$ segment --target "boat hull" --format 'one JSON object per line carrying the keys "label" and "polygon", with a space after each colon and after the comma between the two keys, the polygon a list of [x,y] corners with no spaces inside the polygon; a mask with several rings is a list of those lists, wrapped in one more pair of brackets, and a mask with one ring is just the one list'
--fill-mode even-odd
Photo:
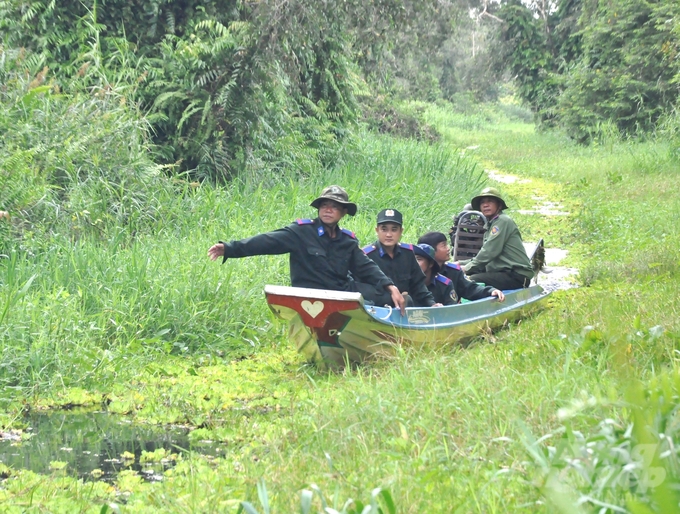
{"label": "boat hull", "polygon": [[404,317],[398,310],[387,307],[365,306],[360,293],[341,292],[277,286],[266,286],[265,292],[269,306],[276,315],[289,322],[289,338],[309,361],[324,365],[341,366],[350,363],[359,363],[381,356],[392,356],[399,347],[410,347],[437,346],[462,342],[521,318],[540,308],[548,294],[538,285],[524,289],[507,292],[504,303],[491,298],[446,307],[408,308]]}

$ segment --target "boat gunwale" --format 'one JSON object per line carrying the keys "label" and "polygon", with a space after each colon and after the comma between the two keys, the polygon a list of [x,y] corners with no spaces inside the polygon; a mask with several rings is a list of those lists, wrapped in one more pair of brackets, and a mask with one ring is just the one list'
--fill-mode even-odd
{"label": "boat gunwale", "polygon": [[[368,323],[375,323],[392,329],[421,331],[430,330],[447,330],[473,323],[488,320],[515,312],[519,313],[523,311],[549,296],[551,292],[543,290],[538,284],[527,288],[514,290],[506,292],[506,302],[500,303],[496,298],[490,297],[455,305],[436,307],[410,307],[406,309],[405,322],[389,319],[397,309],[390,307],[380,307],[372,305],[365,305],[361,293],[304,288],[298,288],[286,286],[265,285],[265,295],[270,295],[321,300],[331,300],[351,302],[356,302],[356,308],[337,310],[359,322]],[[496,302],[498,307],[473,316],[462,317],[454,320],[429,323],[412,323],[408,321],[409,313],[420,312],[437,312],[439,320],[456,309],[469,311],[470,307],[484,304],[484,302]],[[512,305],[504,304],[516,296],[530,292],[528,297],[522,300],[517,300]]]}

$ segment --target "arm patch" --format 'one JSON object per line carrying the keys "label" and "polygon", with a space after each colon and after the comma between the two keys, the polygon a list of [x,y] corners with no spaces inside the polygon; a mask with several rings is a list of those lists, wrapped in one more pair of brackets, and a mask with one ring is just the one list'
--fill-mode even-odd
{"label": "arm patch", "polygon": [[356,239],[356,237],[355,233],[347,229],[341,229],[341,233],[342,232],[350,236],[351,238]]}
{"label": "arm patch", "polygon": [[437,280],[445,284],[445,285],[449,285],[452,281],[448,278],[442,275],[438,274],[437,274],[435,278]]}

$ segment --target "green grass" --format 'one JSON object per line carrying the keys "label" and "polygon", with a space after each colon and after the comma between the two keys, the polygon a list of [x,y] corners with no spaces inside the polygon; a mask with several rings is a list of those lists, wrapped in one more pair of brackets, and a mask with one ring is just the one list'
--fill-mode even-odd
{"label": "green grass", "polygon": [[[24,401],[35,407],[106,400],[111,411],[125,413],[138,422],[187,424],[197,428],[194,437],[225,441],[224,457],[212,461],[195,455],[186,459],[159,483],[147,484],[126,473],[112,487],[80,483],[57,471],[45,478],[17,469],[0,486],[0,503],[7,512],[100,511],[103,504],[117,503],[122,512],[235,512],[240,500],[248,500],[261,511],[256,484],[264,479],[273,512],[299,511],[301,490],[315,484],[339,511],[349,497],[368,503],[375,486],[389,490],[399,512],[528,512],[575,511],[573,501],[583,494],[624,507],[653,498],[648,492],[608,488],[598,497],[595,471],[587,481],[570,471],[565,458],[595,444],[603,456],[613,448],[644,441],[639,434],[598,437],[605,418],[624,428],[638,415],[667,420],[667,432],[674,437],[675,372],[680,338],[677,249],[680,235],[671,224],[680,207],[676,171],[663,143],[610,142],[596,147],[580,148],[557,134],[538,134],[505,112],[459,113],[433,106],[428,118],[443,132],[444,142],[431,146],[363,134],[352,161],[344,167],[302,179],[294,175],[268,187],[249,181],[226,188],[187,188],[165,200],[150,229],[132,237],[85,238],[74,244],[56,237],[49,255],[21,255],[2,261],[0,305],[8,308],[0,326],[4,344],[1,363],[2,396],[11,422]],[[407,241],[428,230],[447,230],[452,215],[482,186],[482,167],[533,179],[530,184],[500,184],[514,207],[529,208],[535,193],[564,202],[572,216],[552,220],[514,214],[527,240],[545,236],[548,245],[571,250],[570,263],[581,268],[582,288],[553,294],[546,311],[479,340],[466,349],[445,347],[419,353],[406,351],[391,360],[339,374],[327,374],[305,364],[286,342],[286,327],[269,313],[262,294],[264,283],[287,283],[286,257],[261,257],[229,261],[223,266],[207,261],[206,249],[219,238],[242,238],[314,214],[307,204],[324,184],[341,183],[359,205],[361,214],[345,223],[364,242],[372,241],[375,212],[393,206],[405,213]],[[634,395],[636,382],[648,398],[669,397],[670,411]],[[594,470],[603,474],[623,465],[611,457]],[[551,487],[557,475],[565,490]],[[595,510],[594,503],[585,502],[582,511]],[[531,445],[531,438],[545,437],[541,443]],[[678,476],[669,468],[669,484]]]}

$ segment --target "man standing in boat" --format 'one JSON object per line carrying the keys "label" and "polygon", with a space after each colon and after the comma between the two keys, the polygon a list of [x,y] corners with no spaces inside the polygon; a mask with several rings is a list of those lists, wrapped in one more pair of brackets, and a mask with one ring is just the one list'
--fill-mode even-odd
{"label": "man standing in boat", "polygon": [[534,274],[530,260],[523,245],[521,235],[517,226],[513,220],[503,212],[508,207],[496,188],[490,187],[485,189],[471,200],[472,209],[482,212],[487,219],[482,248],[475,257],[467,261],[461,261],[462,269],[472,280],[506,290],[517,289],[528,287]]}
{"label": "man standing in boat", "polygon": [[424,244],[432,247],[434,251],[432,257],[440,269],[439,274],[453,283],[453,295],[454,303],[458,303],[461,298],[473,301],[492,296],[496,296],[500,302],[504,301],[505,297],[503,292],[499,289],[490,285],[484,286],[471,280],[466,277],[459,264],[448,262],[450,254],[450,249],[448,244],[446,234],[439,232],[429,232],[422,236],[418,240],[418,245]]}
{"label": "man standing in boat", "polygon": [[[375,230],[378,238],[376,242],[363,248],[363,252],[374,262],[378,265],[385,275],[390,278],[405,297],[407,302],[407,306],[426,307],[434,306],[436,302],[425,284],[425,278],[422,271],[415,258],[412,245],[400,242],[403,231],[403,215],[396,209],[384,209],[378,213],[376,226]],[[391,304],[389,292],[382,290],[375,291],[375,285],[357,282],[357,288],[365,296],[375,295],[377,299],[376,305]]]}
{"label": "man standing in boat", "polygon": [[[338,222],[347,214],[354,216],[357,210],[356,204],[349,201],[347,192],[336,184],[326,188],[310,205],[318,210],[318,217],[314,219],[300,219],[286,227],[240,240],[216,243],[207,252],[212,261],[222,257],[224,262],[229,258],[239,258],[258,255],[268,255],[289,254],[291,285],[295,287],[344,291],[356,291],[356,287],[349,274],[357,280],[374,286],[374,291],[384,290],[391,303],[404,314],[405,300],[397,287],[360,249],[354,233],[338,226]],[[364,298],[374,303],[383,299],[375,296]]]}

